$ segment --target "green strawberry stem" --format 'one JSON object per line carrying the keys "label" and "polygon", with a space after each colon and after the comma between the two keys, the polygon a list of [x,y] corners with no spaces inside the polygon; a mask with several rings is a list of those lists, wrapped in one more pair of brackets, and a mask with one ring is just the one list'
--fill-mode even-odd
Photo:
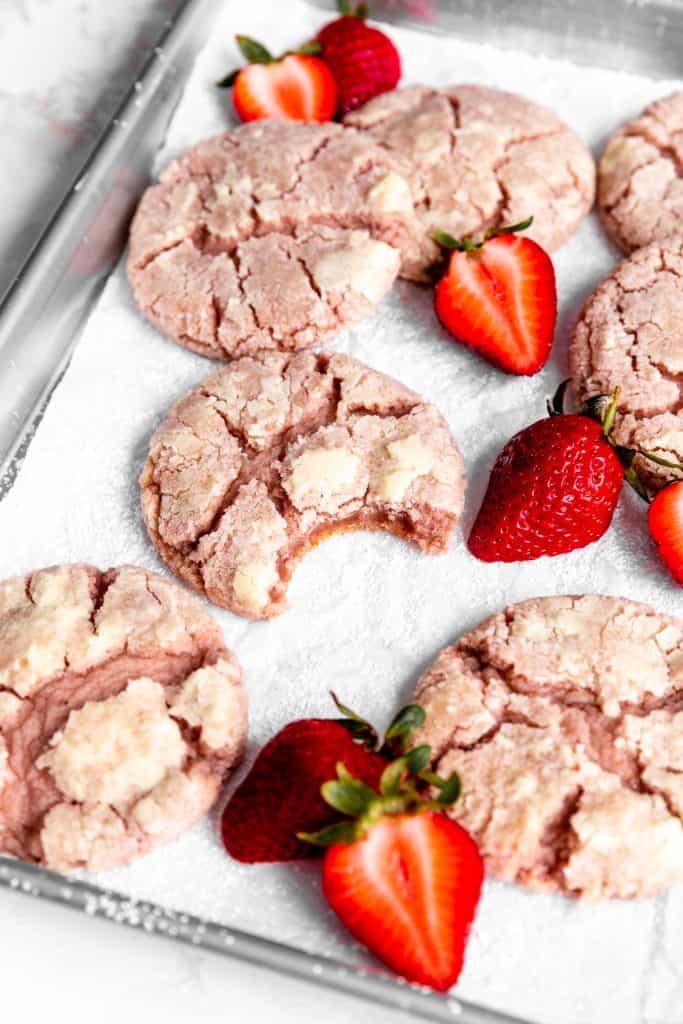
{"label": "green strawberry stem", "polygon": [[368,6],[365,2],[358,3],[354,9],[349,1],[350,0],[337,0],[337,7],[340,14],[344,16],[354,16],[364,20],[368,18]]}
{"label": "green strawberry stem", "polygon": [[[350,774],[342,763],[337,763],[337,778],[324,783],[320,792],[328,804],[349,819],[313,833],[297,833],[298,838],[317,846],[326,847],[340,842],[351,843],[363,837],[381,817],[402,814],[416,814],[426,810],[443,812],[457,801],[461,792],[461,782],[457,771],[445,779],[426,769],[431,757],[431,746],[424,744],[415,747],[389,763],[382,774],[378,792]],[[434,799],[425,794],[428,787],[438,790]]]}
{"label": "green strawberry stem", "polygon": [[340,701],[336,694],[331,691],[331,696],[337,708],[345,717],[338,720],[351,734],[357,740],[370,750],[377,751],[387,757],[392,758],[398,757],[404,753],[408,746],[412,733],[423,725],[427,715],[420,705],[412,704],[401,709],[394,718],[387,729],[381,745],[377,732],[370,723]]}
{"label": "green strawberry stem", "polygon": [[468,236],[458,240],[447,232],[438,229],[433,236],[436,243],[446,250],[470,253],[481,249],[489,239],[505,235],[514,234],[528,229],[533,222],[533,215],[521,222],[511,225],[488,229],[480,243]]}

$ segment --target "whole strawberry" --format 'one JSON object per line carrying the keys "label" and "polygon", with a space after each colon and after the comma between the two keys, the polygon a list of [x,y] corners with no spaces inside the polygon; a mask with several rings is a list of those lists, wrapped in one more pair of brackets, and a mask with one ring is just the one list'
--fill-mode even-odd
{"label": "whole strawberry", "polygon": [[402,750],[411,732],[424,722],[424,710],[413,704],[399,712],[387,731],[381,748],[375,729],[337,701],[337,708],[347,717],[340,719],[303,719],[291,723],[274,736],[260,752],[248,775],[234,793],[224,810],[221,823],[222,838],[226,851],[237,860],[251,863],[293,860],[308,856],[314,851],[310,844],[296,837],[298,832],[321,829],[335,822],[339,817],[321,796],[321,785],[335,776],[339,763],[369,786],[377,785],[390,757]]}
{"label": "whole strawberry", "polygon": [[612,399],[599,421],[583,414],[565,414],[561,412],[563,390],[548,418],[537,422],[521,431],[508,442],[496,460],[484,499],[468,540],[469,550],[480,560],[510,562],[533,559],[546,555],[557,555],[581,548],[599,539],[610,525],[625,476],[620,454],[626,463],[629,482],[639,487],[631,465],[632,453],[615,449],[609,438],[616,410],[617,394]]}
{"label": "whole strawberry", "polygon": [[348,3],[339,2],[341,17],[329,23],[321,29],[316,38],[322,47],[321,56],[332,72],[338,86],[340,111],[343,115],[362,105],[377,95],[395,88],[401,77],[401,60],[398,51],[389,37],[379,30],[366,24],[367,8],[365,4],[359,4],[353,11]]}

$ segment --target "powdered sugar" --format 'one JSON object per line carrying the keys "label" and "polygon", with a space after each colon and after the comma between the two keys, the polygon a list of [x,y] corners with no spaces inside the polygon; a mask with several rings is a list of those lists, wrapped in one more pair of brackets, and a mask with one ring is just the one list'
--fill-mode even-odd
{"label": "powdered sugar", "polygon": [[[566,557],[520,565],[483,565],[468,555],[459,535],[450,553],[434,560],[386,535],[341,535],[325,542],[302,562],[290,586],[291,609],[270,623],[248,623],[226,613],[215,613],[243,666],[251,702],[251,753],[283,723],[300,715],[330,713],[329,688],[382,725],[411,691],[420,672],[444,645],[506,603],[542,594],[600,591],[650,602],[658,611],[683,614],[683,598],[658,563],[646,534],[642,507],[625,494],[612,530],[600,544]],[[137,478],[151,435],[175,399],[213,371],[215,365],[164,340],[137,314],[121,267],[108,284],[36,436],[14,488],[0,507],[0,576],[77,558],[105,567],[129,561],[161,569],[141,523]],[[556,1024],[680,1020],[683,891],[677,888],[658,901],[585,907],[499,883],[488,883],[458,992],[465,997]],[[543,401],[567,372],[567,339],[582,301],[617,260],[593,214],[555,257],[561,304],[559,337],[548,368],[532,380],[506,377],[449,340],[433,316],[431,292],[401,281],[368,321],[331,343],[417,390],[443,412],[463,452],[470,482],[464,524],[466,532],[478,507],[495,454],[514,431],[543,414]],[[316,865],[247,867],[226,859],[208,821],[175,844],[124,870],[102,875],[112,887],[295,944],[354,960],[362,958],[321,900]],[[605,138],[619,124],[677,86],[449,39],[391,30],[405,58],[405,82],[479,81],[523,92],[556,110],[599,154]],[[159,158],[159,168],[193,142],[228,126],[229,97],[211,84],[237,61],[229,40],[238,29],[282,49],[310,36],[321,15],[301,3],[288,3],[286,19],[274,19],[268,0],[254,0],[248,5],[230,3],[199,60]]]}

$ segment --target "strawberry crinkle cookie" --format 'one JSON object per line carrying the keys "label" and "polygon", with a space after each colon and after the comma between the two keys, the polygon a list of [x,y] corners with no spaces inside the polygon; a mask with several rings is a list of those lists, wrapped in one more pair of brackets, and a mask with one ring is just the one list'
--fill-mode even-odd
{"label": "strawberry crinkle cookie", "polygon": [[317,345],[369,314],[395,281],[407,228],[406,209],[411,209],[409,185],[397,174],[392,159],[364,134],[337,124],[308,124],[294,121],[258,120],[198,144],[164,170],[158,183],[144,193],[131,227],[128,274],[138,306],[157,328],[180,344],[213,358],[230,358],[269,349],[294,350]]}
{"label": "strawberry crinkle cookie", "polygon": [[542,597],[507,607],[445,649],[419,681],[414,697],[427,711],[426,723],[414,741],[432,745],[434,770],[441,774],[458,771],[464,791],[452,814],[475,837],[490,872],[504,880],[593,900],[650,896],[683,877],[683,623],[640,604],[613,596]]}
{"label": "strawberry crinkle cookie", "polygon": [[[576,325],[570,345],[570,367],[577,399],[582,402],[601,394],[611,394],[619,387],[618,411],[613,433],[615,441],[623,446],[644,451],[673,463],[683,463],[683,234],[660,242],[655,242],[638,250],[620,263],[587,300]],[[680,478],[679,471],[656,464],[642,456],[636,456],[635,463],[639,475],[651,489],[657,490],[671,480]]]}
{"label": "strawberry crinkle cookie", "polygon": [[224,645],[221,631],[194,596],[156,575],[131,566],[102,572],[87,565],[64,565],[0,582],[0,851],[61,871],[108,868],[131,861],[180,835],[208,811],[230,769],[240,760],[246,740],[246,702],[239,665]]}
{"label": "strawberry crinkle cookie", "polygon": [[288,580],[303,554],[325,536],[346,529],[384,529],[411,541],[427,554],[445,552],[463,507],[465,480],[462,458],[441,414],[406,387],[345,354],[263,354],[234,361],[175,404],[154,437],[141,478],[143,516],[153,543],[172,570],[215,603],[250,618],[268,618],[283,610]]}
{"label": "strawberry crinkle cookie", "polygon": [[[409,240],[403,251],[402,276],[417,280],[428,279],[430,267],[442,258],[433,233],[442,229],[457,238],[471,236],[478,240],[490,229],[520,222],[533,215],[529,236],[550,252],[569,239],[592,206],[595,188],[594,160],[584,143],[556,114],[523,97],[486,86],[458,85],[438,90],[423,86],[413,86],[382,94],[346,116],[343,123],[363,130],[395,160],[398,171],[409,182],[414,213],[407,198],[404,211],[411,224]],[[395,207],[397,198],[388,185],[384,187],[388,207]]]}
{"label": "strawberry crinkle cookie", "polygon": [[623,125],[609,140],[598,166],[598,207],[602,221],[611,239],[626,253],[655,241],[661,241],[674,234],[683,232],[683,90],[651,103],[639,117]]}

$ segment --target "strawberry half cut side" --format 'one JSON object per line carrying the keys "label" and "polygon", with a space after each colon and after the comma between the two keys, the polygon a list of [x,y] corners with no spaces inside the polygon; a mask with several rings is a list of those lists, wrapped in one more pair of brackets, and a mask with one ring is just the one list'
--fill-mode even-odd
{"label": "strawberry half cut side", "polygon": [[449,333],[504,371],[521,375],[533,375],[544,366],[550,354],[557,318],[557,294],[554,268],[549,256],[534,240],[517,234],[531,226],[533,217],[520,223],[489,232],[479,244],[468,238],[457,240],[445,232],[436,232],[435,239],[450,255],[447,268],[435,288],[435,311],[442,324]]}
{"label": "strawberry half cut side", "polygon": [[233,104],[242,121],[270,118],[324,122],[334,118],[338,102],[338,88],[333,75],[326,63],[316,55],[322,50],[320,44],[314,41],[296,50],[275,58],[266,47],[247,36],[239,35],[235,38],[248,65],[229,74],[216,84],[222,88],[233,87]]}
{"label": "strawberry half cut side", "polygon": [[[446,991],[454,985],[462,969],[469,932],[479,900],[484,872],[482,860],[474,839],[445,813],[461,793],[458,774],[442,780],[425,769],[432,755],[428,745],[420,745],[386,766],[377,792],[338,766],[338,777],[321,788],[327,802],[349,819],[306,839],[327,847],[323,867],[323,893],[332,908],[351,933],[384,963],[411,982]],[[425,794],[427,788],[437,796]]]}
{"label": "strawberry half cut side", "polygon": [[658,548],[660,556],[673,578],[679,585],[683,586],[683,480],[672,482],[662,489],[653,499],[648,511],[648,521],[649,531]]}

